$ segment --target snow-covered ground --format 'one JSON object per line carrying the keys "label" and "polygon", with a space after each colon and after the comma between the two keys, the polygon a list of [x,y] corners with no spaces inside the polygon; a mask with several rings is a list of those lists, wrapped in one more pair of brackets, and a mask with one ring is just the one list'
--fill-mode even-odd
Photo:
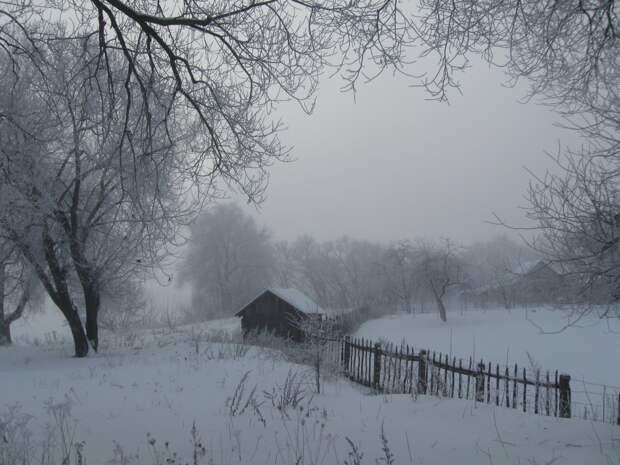
{"label": "snow-covered ground", "polygon": [[620,354],[620,320],[601,319],[593,315],[582,319],[575,324],[564,329],[568,321],[566,312],[540,308],[486,311],[471,310],[460,313],[448,313],[448,323],[443,323],[435,313],[393,315],[366,322],[354,335],[375,340],[383,339],[399,344],[404,341],[418,349],[428,349],[438,351],[466,359],[470,356],[495,363],[514,364],[528,368],[533,361],[545,370],[557,370],[571,375],[575,383],[582,381],[620,386],[620,366],[617,359]]}
{"label": "snow-covered ground", "polygon": [[527,370],[530,379],[534,379],[535,370],[542,369],[543,380],[547,369],[551,372],[551,380],[555,371],[571,375],[572,415],[584,418],[594,418],[610,422],[616,422],[620,395],[620,370],[618,366],[617,357],[620,352],[620,319],[601,319],[593,313],[580,319],[575,323],[574,315],[555,309],[539,308],[535,309],[524,309],[481,311],[472,310],[461,313],[449,313],[448,323],[441,322],[437,314],[429,313],[415,315],[403,314],[394,315],[366,322],[356,333],[357,337],[400,344],[404,342],[413,346],[415,350],[427,349],[463,359],[466,364],[469,357],[500,365],[502,373],[506,365],[512,373],[515,364]]}
{"label": "snow-covered ground", "polygon": [[[113,336],[107,335],[105,351],[84,359],[71,359],[71,345],[43,337],[38,346],[19,343],[14,347],[0,350],[0,411],[4,416],[11,406],[20,405],[14,416],[31,415],[28,428],[34,433],[29,450],[36,455],[47,423],[56,424],[70,411],[66,425],[78,445],[89,464],[120,463],[192,463],[195,449],[199,464],[354,464],[348,437],[363,455],[361,464],[386,463],[383,448],[381,429],[396,464],[598,464],[620,464],[620,429],[616,426],[535,416],[465,401],[410,396],[377,396],[342,379],[331,378],[320,395],[314,395],[308,368],[286,362],[277,353],[198,339],[198,334],[235,330],[237,320],[226,320],[189,328]],[[306,396],[297,408],[277,409],[265,394],[281,388],[289,372],[299,373]],[[241,379],[248,373],[237,414],[232,416],[230,403]],[[194,423],[203,449],[193,446],[191,430]],[[257,400],[242,411],[249,396]],[[0,451],[8,445],[0,442]],[[123,462],[121,455],[132,460]]]}
{"label": "snow-covered ground", "polygon": [[26,314],[11,325],[12,336],[14,340],[24,345],[35,345],[56,340],[70,338],[70,332],[65,320],[60,311],[48,303],[45,307],[38,312],[33,314]]}

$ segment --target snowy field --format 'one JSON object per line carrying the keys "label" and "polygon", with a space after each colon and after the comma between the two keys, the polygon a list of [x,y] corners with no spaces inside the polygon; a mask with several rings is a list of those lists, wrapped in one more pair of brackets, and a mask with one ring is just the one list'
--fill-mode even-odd
{"label": "snowy field", "polygon": [[[536,416],[466,401],[421,397],[371,395],[366,389],[332,377],[320,395],[314,394],[309,369],[286,361],[276,352],[205,340],[204,334],[220,337],[222,332],[236,331],[238,324],[235,318],[193,327],[129,333],[118,336],[105,335],[104,351],[84,359],[71,359],[71,345],[64,342],[64,328],[58,328],[56,337],[47,335],[50,327],[30,320],[17,331],[18,345],[0,351],[0,412],[6,422],[8,410],[12,410],[13,424],[25,414],[29,417],[27,427],[32,433],[28,450],[36,458],[49,432],[56,431],[55,448],[61,452],[63,442],[58,432],[64,429],[66,441],[74,449],[72,465],[78,463],[75,452],[77,447],[88,464],[194,464],[214,465],[251,464],[347,465],[362,464],[510,464],[620,464],[620,428],[612,425]],[[276,407],[267,393],[281,394],[288,373],[297,373],[301,400],[296,406]],[[361,331],[373,328],[402,327],[409,316],[369,322]],[[466,341],[459,341],[457,329],[469,327],[454,316],[452,344],[455,354]],[[29,436],[19,435],[11,441],[0,443],[0,460],[3,452]],[[433,326],[432,319],[418,316],[410,320]],[[35,341],[26,337],[26,324],[31,332],[42,331]],[[352,443],[362,456],[359,462],[352,455]],[[243,393],[237,388],[247,372]],[[235,391],[240,402],[234,407]],[[15,465],[7,460],[1,465]],[[481,351],[483,342],[476,343]]]}
{"label": "snowy field", "polygon": [[535,309],[491,310],[487,311],[472,310],[461,313],[449,313],[447,324],[441,322],[437,314],[429,313],[415,315],[401,314],[368,321],[356,332],[355,336],[398,345],[404,342],[413,346],[415,350],[427,349],[463,359],[466,365],[469,357],[500,365],[502,373],[506,365],[512,373],[515,364],[527,370],[529,379],[534,379],[536,370],[540,369],[544,380],[545,371],[549,370],[553,379],[555,369],[571,376],[572,416],[616,422],[620,392],[620,370],[617,360],[620,349],[620,321],[616,319],[600,319],[594,315],[581,318],[577,323],[566,313],[556,309],[539,308]]}
{"label": "snowy field", "polygon": [[560,311],[541,308],[486,311],[471,310],[460,313],[448,313],[448,323],[441,322],[437,314],[429,313],[414,315],[400,314],[366,322],[354,335],[375,340],[383,339],[398,344],[404,341],[419,350],[427,348],[466,359],[470,356],[477,360],[482,359],[488,362],[510,364],[518,363],[520,367],[529,368],[532,362],[547,370],[556,370],[571,375],[574,383],[585,381],[592,383],[620,386],[620,367],[618,363],[620,352],[620,321],[586,317],[575,324],[564,329],[568,321],[566,314]]}

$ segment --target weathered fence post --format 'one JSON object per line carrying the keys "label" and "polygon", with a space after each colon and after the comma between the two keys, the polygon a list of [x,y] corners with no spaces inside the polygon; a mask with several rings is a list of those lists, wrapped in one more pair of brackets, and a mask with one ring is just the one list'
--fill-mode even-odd
{"label": "weathered fence post", "polygon": [[345,336],[344,341],[343,362],[343,367],[346,374],[350,374],[350,357],[351,353],[350,346],[350,338],[349,336]]}
{"label": "weathered fence post", "polygon": [[418,394],[426,394],[427,388],[427,350],[421,350],[419,355],[418,374]]}
{"label": "weathered fence post", "polygon": [[561,374],[559,378],[559,416],[562,418],[571,418],[571,396],[570,381],[571,377],[565,374]]}
{"label": "weathered fence post", "polygon": [[534,413],[537,414],[539,413],[539,402],[540,380],[540,371],[538,368],[535,373],[535,392],[534,409]]}
{"label": "weathered fence post", "polygon": [[476,401],[480,402],[484,402],[485,384],[484,385],[485,380],[484,377],[485,365],[481,361],[478,365],[478,371],[476,377]]}
{"label": "weathered fence post", "polygon": [[381,355],[382,357],[381,344],[379,343],[375,343],[374,348],[374,355],[373,378],[373,388],[378,391],[381,389],[380,383],[381,367]]}

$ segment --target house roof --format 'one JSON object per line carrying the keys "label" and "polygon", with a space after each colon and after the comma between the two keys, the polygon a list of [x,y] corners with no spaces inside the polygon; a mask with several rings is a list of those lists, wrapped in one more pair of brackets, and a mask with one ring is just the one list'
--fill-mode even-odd
{"label": "house roof", "polygon": [[519,276],[520,275],[524,275],[528,273],[534,269],[534,268],[540,264],[541,260],[530,260],[525,262],[520,261],[516,263],[511,266],[507,266],[505,271],[506,271],[510,274]]}
{"label": "house roof", "polygon": [[537,273],[541,271],[546,269],[551,271],[556,274],[560,275],[564,273],[563,264],[550,261],[545,261],[541,260],[531,268],[528,272],[528,274]]}
{"label": "house roof", "polygon": [[558,274],[563,274],[563,269],[562,264],[546,260],[540,259],[519,264],[511,271],[515,274],[523,276],[539,272],[541,270],[547,268],[554,272]]}
{"label": "house roof", "polygon": [[292,288],[268,288],[242,307],[240,311],[236,315],[238,316],[253,302],[266,293],[269,292],[275,295],[297,309],[300,312],[308,314],[321,314],[326,312],[322,308],[311,299],[299,290]]}
{"label": "house roof", "polygon": [[310,298],[300,291],[294,288],[271,288],[267,290],[270,291],[296,308],[304,313],[324,313],[323,309]]}
{"label": "house roof", "polygon": [[[526,279],[538,279],[546,277],[540,273],[549,272],[560,280],[565,276],[565,271],[562,264],[550,261],[539,260],[520,264],[511,271],[512,275],[503,283],[503,286],[511,286],[516,285]],[[491,283],[477,288],[471,289],[467,292],[474,295],[490,291],[494,291],[502,287],[495,283]]]}

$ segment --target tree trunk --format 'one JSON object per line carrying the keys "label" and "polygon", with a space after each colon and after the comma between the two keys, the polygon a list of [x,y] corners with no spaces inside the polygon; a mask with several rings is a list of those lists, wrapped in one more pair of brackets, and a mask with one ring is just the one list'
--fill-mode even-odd
{"label": "tree trunk", "polygon": [[12,342],[10,327],[10,323],[3,321],[5,320],[0,320],[0,347],[10,345]]}
{"label": "tree trunk", "polygon": [[89,351],[88,342],[79,314],[76,309],[67,293],[63,298],[59,298],[58,295],[53,296],[52,299],[67,321],[71,331],[74,343],[75,351],[75,357],[79,358],[86,357]]}
{"label": "tree trunk", "polygon": [[436,300],[441,320],[444,322],[447,322],[447,316],[445,307],[443,302],[441,298],[436,296]]}
{"label": "tree trunk", "polygon": [[85,298],[86,318],[86,333],[91,346],[96,353],[98,350],[98,313],[100,305],[100,296],[98,290],[93,288],[91,288],[84,291]]}
{"label": "tree trunk", "polygon": [[76,309],[73,306],[69,311],[61,310],[68,322],[72,333],[75,349],[75,357],[80,358],[86,357],[88,353],[88,343],[83,326]]}
{"label": "tree trunk", "polygon": [[4,301],[5,287],[5,265],[0,263],[0,346],[4,346],[12,344],[11,343],[10,324],[5,319]]}
{"label": "tree trunk", "polygon": [[508,310],[512,309],[511,308],[511,305],[506,289],[503,287],[502,286],[501,291],[502,297],[505,309]]}
{"label": "tree trunk", "polygon": [[321,373],[321,348],[320,346],[321,342],[318,336],[316,336],[316,348],[315,371],[315,379],[317,394],[321,394],[321,385],[320,381]]}
{"label": "tree trunk", "polygon": [[442,295],[440,295],[433,284],[431,284],[431,288],[437,305],[441,321],[443,322],[447,322],[447,315],[445,306],[442,299]]}

